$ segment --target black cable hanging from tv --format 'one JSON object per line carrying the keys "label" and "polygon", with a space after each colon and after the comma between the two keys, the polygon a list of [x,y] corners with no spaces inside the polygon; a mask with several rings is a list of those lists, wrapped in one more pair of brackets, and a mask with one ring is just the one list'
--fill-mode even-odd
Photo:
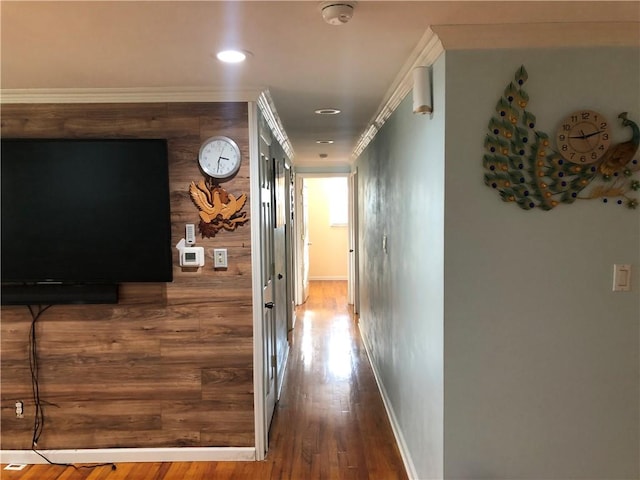
{"label": "black cable hanging from tv", "polygon": [[44,430],[45,418],[43,404],[59,407],[58,405],[45,401],[40,397],[39,376],[39,364],[36,327],[38,321],[42,314],[54,305],[43,306],[38,304],[37,308],[28,304],[28,308],[32,318],[29,334],[29,361],[31,377],[34,408],[34,420],[31,449],[36,454],[46,461],[50,465],[67,467],[71,467],[77,470],[82,469],[90,469],[105,466],[111,466],[112,470],[116,470],[116,464],[112,462],[78,466],[70,463],[61,463],[52,461],[37,449],[38,442]]}

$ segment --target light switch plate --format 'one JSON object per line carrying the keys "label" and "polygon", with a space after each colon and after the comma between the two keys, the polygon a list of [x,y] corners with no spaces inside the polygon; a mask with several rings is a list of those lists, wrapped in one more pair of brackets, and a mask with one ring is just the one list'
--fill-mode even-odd
{"label": "light switch plate", "polygon": [[214,268],[228,268],[227,253],[227,249],[217,248],[213,250],[214,264]]}
{"label": "light switch plate", "polygon": [[627,264],[614,264],[613,275],[613,291],[631,291],[631,265]]}

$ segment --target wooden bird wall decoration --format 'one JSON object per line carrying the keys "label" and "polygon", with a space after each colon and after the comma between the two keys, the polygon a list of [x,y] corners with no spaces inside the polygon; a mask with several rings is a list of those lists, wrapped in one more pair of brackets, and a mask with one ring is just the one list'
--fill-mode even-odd
{"label": "wooden bird wall decoration", "polygon": [[234,231],[239,225],[243,225],[249,220],[246,216],[246,212],[242,211],[247,199],[246,192],[237,197],[210,181],[199,180],[198,184],[191,182],[189,189],[190,197],[198,209],[200,218],[199,227],[202,237],[212,238],[221,230]]}
{"label": "wooden bird wall decoration", "polygon": [[587,110],[571,113],[559,126],[555,138],[559,151],[553,150],[550,135],[536,128],[536,116],[527,109],[529,97],[522,87],[529,77],[522,65],[496,105],[496,115],[490,119],[484,145],[483,165],[486,171],[484,181],[487,186],[498,191],[503,201],[512,202],[527,211],[536,208],[550,210],[562,203],[569,204],[581,199],[599,199],[603,202],[622,205],[634,210],[639,204],[634,192],[640,191],[640,181],[633,177],[640,167],[638,158],[634,158],[640,143],[640,131],[637,124],[628,118],[627,112],[619,113],[618,118],[623,126],[631,129],[631,138],[627,141],[609,146],[610,126],[604,117],[597,112]]}

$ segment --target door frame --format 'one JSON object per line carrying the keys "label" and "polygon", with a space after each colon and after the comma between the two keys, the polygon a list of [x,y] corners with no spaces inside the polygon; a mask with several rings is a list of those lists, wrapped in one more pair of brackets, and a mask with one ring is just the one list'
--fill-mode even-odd
{"label": "door frame", "polygon": [[294,231],[292,237],[293,238],[292,247],[294,251],[294,297],[295,305],[302,305],[306,300],[308,292],[308,265],[306,265],[307,278],[305,283],[305,257],[308,261],[308,255],[304,254],[305,244],[308,244],[307,232],[305,232],[305,221],[308,217],[305,207],[305,196],[303,174],[296,174],[294,178],[294,186],[295,222],[293,226]]}
{"label": "door frame", "polygon": [[[349,296],[355,300],[354,309],[358,305],[358,281],[357,268],[358,248],[357,235],[358,229],[357,224],[358,220],[357,211],[357,177],[354,177],[354,171],[341,169],[334,171],[329,171],[322,169],[315,171],[307,169],[300,171],[295,169],[295,203],[297,211],[302,211],[302,199],[300,193],[305,178],[321,178],[342,177],[347,179],[349,204],[348,236],[350,240],[349,248],[353,250],[348,259],[348,284],[354,294]],[[297,305],[303,294],[299,291],[302,287],[302,281],[299,277],[301,273],[301,264],[303,260],[303,242],[309,239],[302,239],[301,232],[304,228],[302,215],[296,215],[295,230],[293,236],[293,245],[295,256],[294,260],[295,270],[295,290],[294,295]],[[355,239],[352,245],[350,239]]]}
{"label": "door frame", "polygon": [[348,230],[349,240],[349,249],[348,298],[348,302],[353,305],[353,310],[354,314],[359,314],[359,266],[358,229],[358,175],[357,168],[348,176],[349,193],[349,221],[348,219],[349,226]]}
{"label": "door frame", "polygon": [[261,271],[262,265],[260,212],[261,193],[259,169],[260,161],[259,138],[260,140],[258,107],[256,102],[249,102],[248,107],[249,139],[250,183],[251,250],[253,305],[253,366],[254,410],[255,452],[255,460],[264,460],[268,446],[268,431],[265,427],[265,416],[266,418],[264,379],[265,372],[264,353],[265,349],[264,344],[263,312],[262,278]]}

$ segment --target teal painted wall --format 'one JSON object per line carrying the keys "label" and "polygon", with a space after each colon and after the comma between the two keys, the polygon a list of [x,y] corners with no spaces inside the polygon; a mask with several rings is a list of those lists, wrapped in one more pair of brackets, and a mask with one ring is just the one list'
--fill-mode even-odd
{"label": "teal painted wall", "polygon": [[[640,123],[640,50],[625,48],[447,52],[446,93],[445,272],[445,474],[447,478],[571,478],[610,479],[637,478],[640,447],[638,436],[639,411],[640,211],[597,200],[579,201],[570,205],[561,204],[552,211],[525,211],[501,201],[496,192],[483,185],[482,142],[495,105],[519,65],[524,64],[530,76],[524,88],[530,97],[528,109],[537,116],[537,128],[553,135],[561,119],[573,111],[586,108],[602,112],[613,125],[614,144],[630,139],[631,129],[623,129],[616,117],[623,110]],[[613,263],[634,264],[634,289],[629,293],[611,292]]]}
{"label": "teal painted wall", "polygon": [[[412,96],[405,99],[357,162],[359,179],[360,269],[361,294],[360,324],[377,371],[402,438],[403,450],[410,453],[409,468],[415,478],[441,478],[443,471],[443,327],[444,203],[445,187],[444,170],[444,89],[434,91],[434,116],[412,114]],[[434,84],[444,85],[445,59],[443,55],[433,68]],[[387,251],[382,248],[385,235]]]}
{"label": "teal painted wall", "polygon": [[[410,96],[402,103],[359,159],[361,318],[362,329],[392,415],[410,471],[415,478],[631,479],[639,476],[640,379],[640,212],[594,200],[559,206],[551,211],[525,211],[505,202],[483,183],[483,140],[497,100],[521,63],[528,69],[529,110],[537,116],[538,128],[552,134],[561,118],[582,107],[599,110],[614,123],[619,112],[628,110],[630,118],[640,122],[640,50],[632,48],[448,51],[433,65],[434,117],[412,115]],[[613,263],[633,264],[633,292],[611,292]],[[628,140],[631,131],[615,124],[614,143]],[[382,250],[383,235],[387,235],[387,253]]]}

